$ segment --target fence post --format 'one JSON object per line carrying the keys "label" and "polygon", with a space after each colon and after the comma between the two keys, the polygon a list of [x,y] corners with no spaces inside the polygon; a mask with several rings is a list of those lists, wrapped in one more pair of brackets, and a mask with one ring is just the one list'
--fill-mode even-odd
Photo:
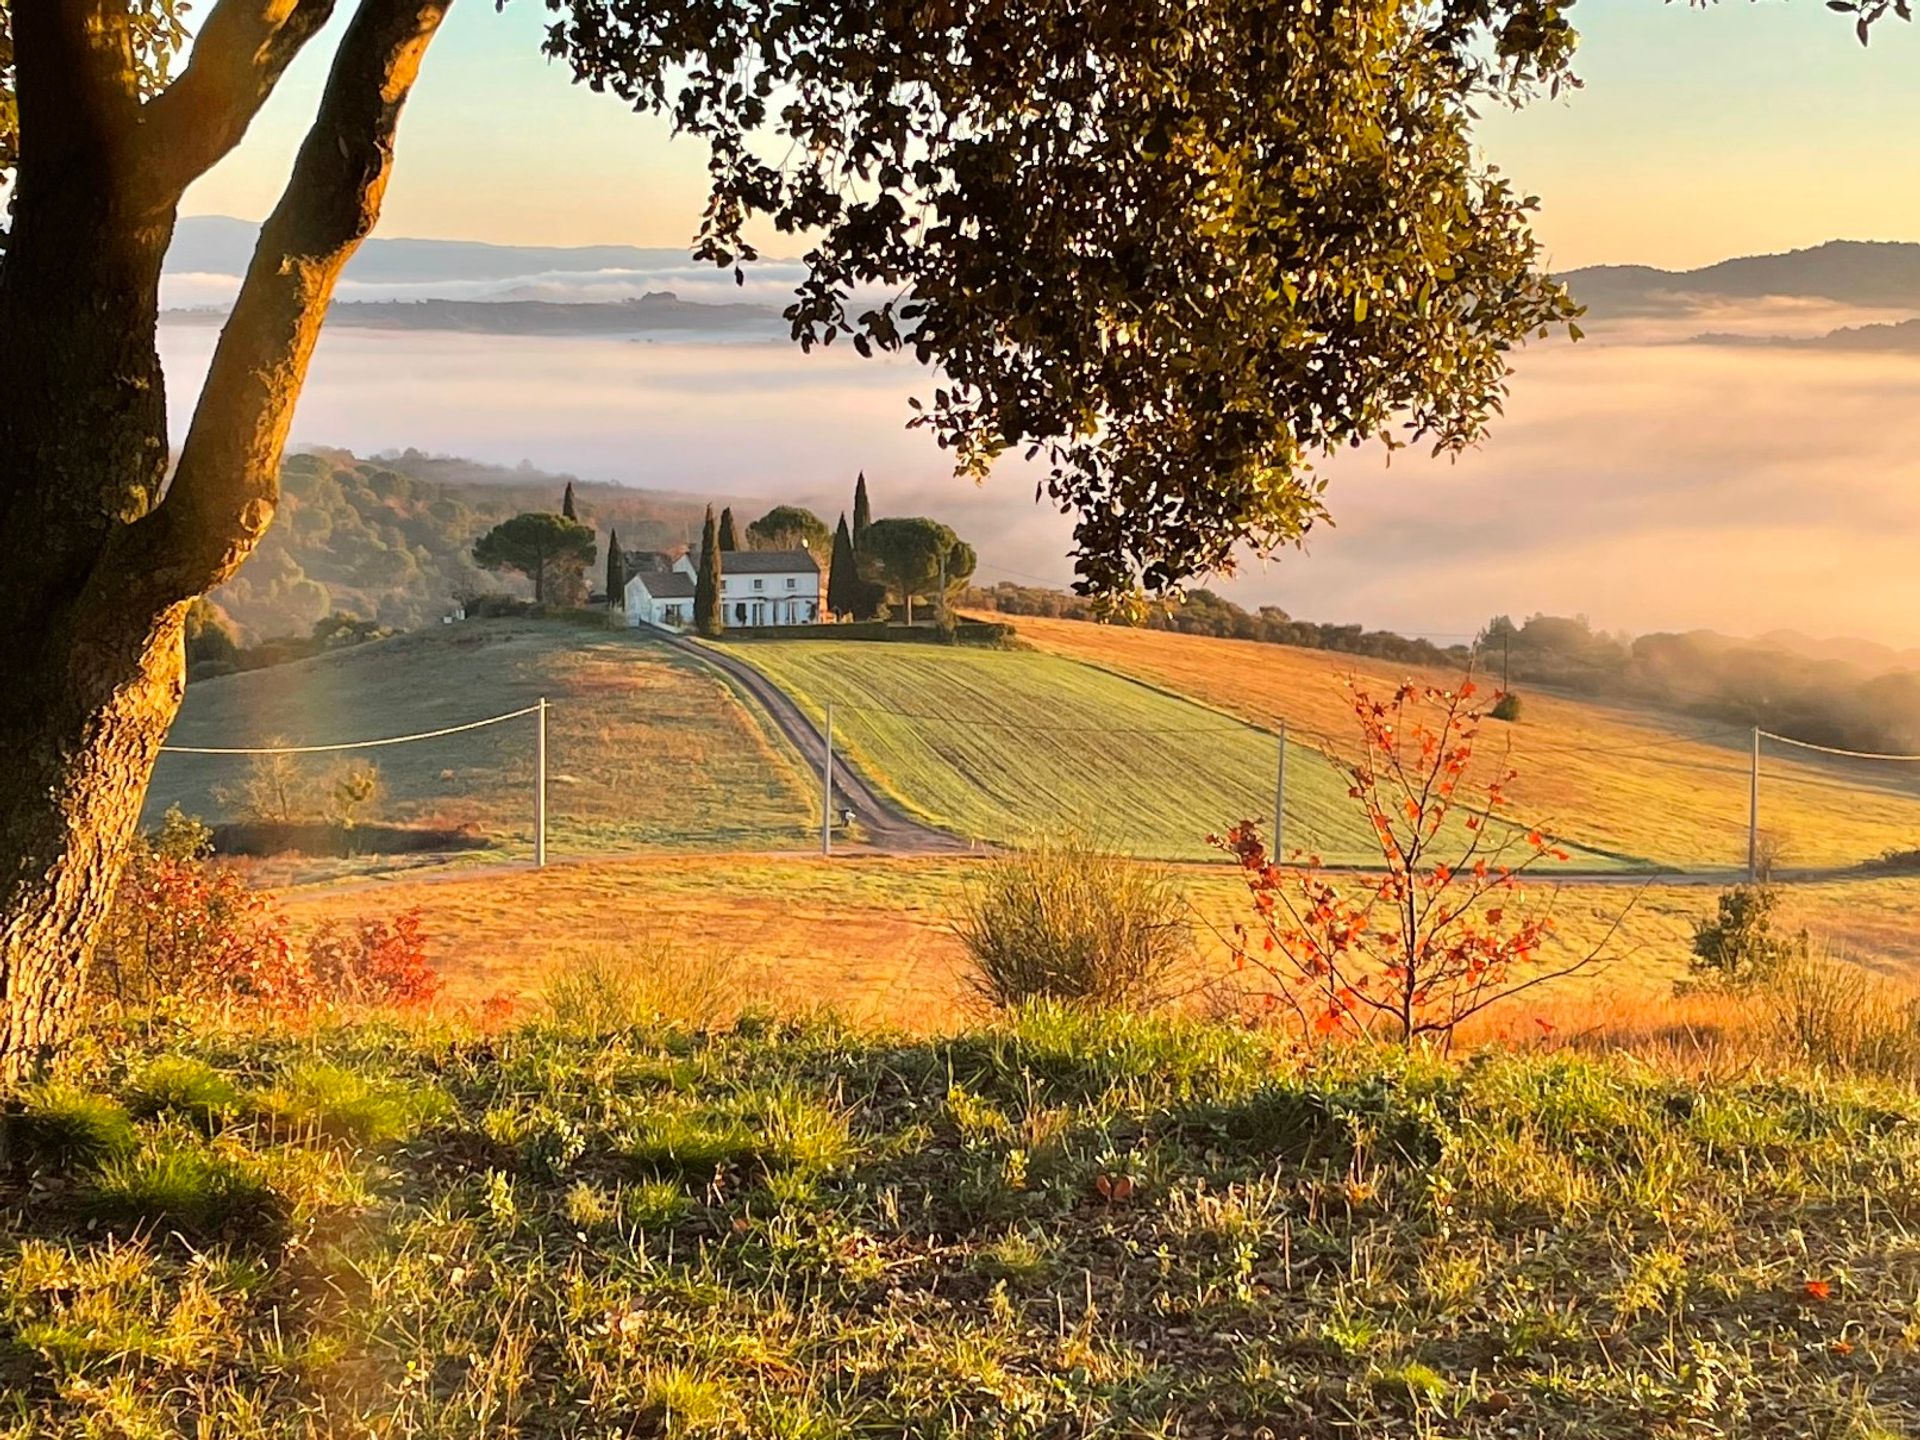
{"label": "fence post", "polygon": [[538,701],[536,736],[536,776],[535,795],[536,815],[535,838],[535,863],[537,868],[544,868],[546,861],[546,780],[547,700],[543,695]]}
{"label": "fence post", "polygon": [[823,856],[831,856],[832,807],[833,803],[831,771],[833,739],[833,712],[832,701],[826,703],[825,716],[822,773],[822,799],[823,809],[821,847]]}
{"label": "fence post", "polygon": [[1282,718],[1279,725],[1279,740],[1275,796],[1272,859],[1276,865],[1282,863],[1284,835],[1284,806],[1286,782],[1287,748],[1287,720]]}
{"label": "fence post", "polygon": [[1760,784],[1761,732],[1759,726],[1753,727],[1750,769],[1748,872],[1748,884],[1757,883],[1759,876],[1759,851],[1758,832]]}

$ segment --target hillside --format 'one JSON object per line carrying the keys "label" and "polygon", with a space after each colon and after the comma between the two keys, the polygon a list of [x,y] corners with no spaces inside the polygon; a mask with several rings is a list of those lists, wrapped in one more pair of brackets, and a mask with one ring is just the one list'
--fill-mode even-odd
{"label": "hillside", "polygon": [[[286,665],[191,683],[169,740],[176,745],[225,747],[335,743],[429,730],[515,710],[546,696],[549,703],[549,844],[556,854],[697,848],[788,849],[806,846],[818,823],[818,803],[796,760],[706,667],[626,632],[496,621],[434,628]],[[361,753],[378,763],[386,795],[367,819],[478,827],[518,855],[530,843],[533,806],[533,721],[525,719],[442,739]],[[172,803],[210,820],[235,818],[237,805],[223,795],[246,778],[247,761],[223,756],[162,755],[146,805],[150,822]],[[300,761],[301,779],[318,786],[343,758],[322,755]]]}
{"label": "hillside", "polygon": [[[1743,731],[1644,708],[1616,707],[1524,688],[1521,722],[1489,725],[1488,742],[1509,744],[1518,779],[1510,790],[1515,812],[1597,849],[1686,870],[1745,864],[1750,763]],[[1023,617],[1016,621],[1020,637],[1049,653],[1104,667],[1188,695],[1264,728],[1286,716],[1302,741],[1312,737],[1340,752],[1354,731],[1343,682],[1352,674],[1376,690],[1389,689],[1410,672],[1408,666],[1361,657],[1261,643]],[[1762,828],[1774,838],[1786,866],[1845,866],[1920,844],[1920,780],[1913,767],[1812,764],[1769,751],[1762,767]],[[1425,678],[1451,684],[1458,672],[1432,671]]]}
{"label": "hillside", "polygon": [[689,536],[705,504],[682,495],[594,483],[524,467],[511,468],[413,452],[364,459],[340,450],[317,449],[287,457],[282,467],[280,507],[272,527],[235,577],[211,596],[245,642],[307,633],[315,621],[339,612],[401,630],[436,624],[465,596],[485,592],[531,593],[518,575],[481,571],[471,560],[473,541],[499,521],[523,510],[557,510],[565,486],[573,484],[582,520],[600,530],[617,529],[626,548],[664,548]]}
{"label": "hillside", "polygon": [[1698,299],[1814,298],[1864,306],[1920,309],[1920,243],[1838,241],[1778,254],[1738,257],[1683,272],[1633,265],[1596,266],[1573,270],[1561,277],[1579,300],[1601,317],[1664,313]]}
{"label": "hillside", "polygon": [[[1135,854],[1172,859],[1222,859],[1204,838],[1246,818],[1271,817],[1277,760],[1275,735],[1183,698],[1063,657],[1017,651],[820,641],[738,643],[729,650],[770,676],[817,718],[833,703],[836,735],[856,762],[908,808],[947,830],[1001,844],[1076,826]],[[1346,796],[1346,781],[1311,748],[1295,744],[1289,753],[1288,846],[1321,853],[1334,864],[1378,861],[1364,823]],[[1581,852],[1575,859],[1580,868],[1613,868],[1622,858]]]}

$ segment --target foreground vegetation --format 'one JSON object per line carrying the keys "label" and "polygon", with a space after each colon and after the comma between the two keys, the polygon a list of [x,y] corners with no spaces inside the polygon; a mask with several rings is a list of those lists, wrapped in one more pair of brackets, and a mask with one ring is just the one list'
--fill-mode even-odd
{"label": "foreground vegetation", "polygon": [[1258,1036],[1214,1026],[1040,1011],[938,1041],[749,1018],[723,1030],[654,1017],[663,995],[601,978],[559,990],[553,1010],[508,1034],[379,1023],[299,1034],[159,1030],[102,1039],[10,1118],[0,1290],[0,1433],[21,1436],[204,1434],[934,1436],[1450,1434],[1887,1436],[1920,1424],[1912,1172],[1920,1162],[1920,1104],[1909,1091],[1761,1067],[1699,1081],[1624,1058],[1489,1053],[1459,1065],[1344,1051],[1304,1064]]}

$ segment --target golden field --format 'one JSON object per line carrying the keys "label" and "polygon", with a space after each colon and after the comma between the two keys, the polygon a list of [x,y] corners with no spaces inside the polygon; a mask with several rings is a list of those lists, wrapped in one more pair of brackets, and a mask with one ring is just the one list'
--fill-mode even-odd
{"label": "golden field", "polygon": [[[822,1008],[919,1029],[948,1029],[969,1005],[962,948],[951,927],[978,859],[857,856],[790,858],[730,855],[641,857],[548,867],[475,867],[340,886],[296,887],[278,892],[278,903],[297,927],[418,908],[425,918],[432,959],[448,980],[448,999],[467,1005],[501,992],[525,1001],[537,996],[556,960],[582,951],[631,949],[636,956],[657,941],[724,958],[739,966],[750,999],[783,1008]],[[1712,911],[1719,890],[1712,885],[1543,883],[1526,890],[1528,904],[1553,905],[1561,959],[1585,954],[1625,915],[1599,969],[1531,996],[1512,1015],[1488,1017],[1491,1028],[1526,1027],[1537,1014],[1583,1024],[1663,1013],[1686,963],[1694,922]],[[1919,877],[1799,884],[1786,890],[1782,920],[1891,977],[1920,974]],[[1219,866],[1182,868],[1208,973],[1227,974],[1230,929],[1246,912],[1239,879]]]}
{"label": "golden field", "polygon": [[[1594,849],[1678,869],[1743,868],[1746,856],[1750,754],[1745,734],[1710,742],[1687,737],[1735,728],[1644,708],[1611,705],[1525,688],[1521,720],[1511,725],[1488,721],[1482,736],[1483,754],[1504,742],[1519,776],[1509,790],[1512,814]],[[1317,738],[1337,756],[1356,733],[1345,684],[1349,676],[1378,694],[1409,678],[1408,668],[1369,658],[1266,644],[1028,617],[1012,617],[1020,638],[1040,649],[1165,687],[1262,727],[1287,720],[1296,739]],[[1920,766],[1819,763],[1783,756],[1776,745],[1763,756],[1761,829],[1773,838],[1785,867],[1847,867],[1894,850],[1920,849]],[[1411,677],[1439,684],[1458,683],[1458,674],[1434,672]]]}

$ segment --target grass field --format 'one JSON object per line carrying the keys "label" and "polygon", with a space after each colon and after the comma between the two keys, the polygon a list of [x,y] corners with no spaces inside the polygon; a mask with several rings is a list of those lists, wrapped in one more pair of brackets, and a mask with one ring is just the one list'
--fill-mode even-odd
{"label": "grass field", "polygon": [[[1243,818],[1271,817],[1277,753],[1275,737],[1212,708],[1070,659],[1027,651],[825,641],[738,643],[729,650],[764,671],[819,718],[832,702],[837,737],[858,765],[901,803],[933,823],[971,838],[1004,843],[1072,823],[1134,854],[1173,859],[1221,858],[1204,840]],[[1378,862],[1379,854],[1346,792],[1347,782],[1314,748],[1289,747],[1288,846],[1316,851],[1335,863]],[[1581,852],[1573,862],[1581,868],[1616,868],[1619,857]]]}
{"label": "grass field", "polygon": [[[240,747],[271,743],[321,744],[430,730],[517,709],[548,697],[549,844],[555,855],[652,848],[784,848],[805,846],[817,822],[817,801],[790,748],[704,666],[625,631],[596,631],[563,624],[495,621],[408,634],[288,665],[192,683],[169,740],[180,745]],[[528,718],[443,739],[359,753],[378,763],[387,795],[368,818],[455,825],[472,823],[521,851],[531,842],[535,722]],[[214,821],[234,814],[222,793],[244,778],[246,761],[233,758],[162,755],[148,800],[149,820],[171,803]],[[302,759],[306,776],[318,782],[342,756]]]}
{"label": "grass field", "polygon": [[[452,1002],[469,1005],[496,993],[531,998],[566,955],[605,948],[640,955],[652,941],[723,960],[737,972],[739,994],[799,1009],[822,1006],[853,1017],[922,1030],[948,1030],[972,1003],[963,977],[964,953],[952,927],[979,861],[962,858],[792,858],[716,855],[641,857],[588,864],[402,875],[351,886],[306,886],[280,891],[276,902],[298,929],[418,907],[425,917],[431,959],[447,978]],[[1535,1016],[1566,1016],[1569,1028],[1628,1023],[1667,1009],[1673,981],[1685,972],[1694,922],[1713,911],[1716,886],[1650,885],[1644,888],[1576,883],[1529,888],[1529,903],[1552,904],[1558,928],[1552,955],[1570,958],[1595,946],[1622,910],[1629,910],[1602,971],[1552,988],[1487,1021],[1483,1032],[1527,1034]],[[1780,922],[1888,977],[1920,981],[1920,877],[1800,884],[1784,890]],[[1191,866],[1181,871],[1210,973],[1226,972],[1229,928],[1246,914],[1246,895],[1237,878],[1216,866]]]}
{"label": "grass field", "polygon": [[1920,1101],[1910,1087],[1771,1065],[1699,1077],[1623,1055],[1487,1053],[1464,1065],[1364,1052],[1301,1060],[1269,1036],[1211,1025],[1039,1011],[938,1038],[755,1018],[738,1026],[656,1022],[615,991],[587,993],[510,1032],[373,1023],[288,1035],[192,1026],[103,1037],[5,1115],[10,1166],[0,1173],[0,1434],[49,1440],[181,1436],[242,1440],[662,1437],[666,1440],[1053,1440],[1374,1436],[1889,1440],[1920,1430],[1914,1173],[1920,1168]]}
{"label": "grass field", "polygon": [[[1511,792],[1516,812],[1591,846],[1685,870],[1745,865],[1750,754],[1744,733],[1712,744],[1686,738],[1730,727],[1654,711],[1605,705],[1528,690],[1519,723],[1487,726],[1492,740],[1508,739],[1519,778]],[[1049,654],[1085,662],[1183,693],[1264,727],[1285,716],[1298,731],[1323,733],[1338,749],[1356,733],[1342,683],[1350,673],[1380,691],[1407,677],[1407,668],[1339,653],[1019,616],[1019,637]],[[1787,867],[1843,867],[1874,858],[1886,850],[1920,848],[1920,766],[1810,763],[1773,751],[1763,759],[1761,821]],[[1451,684],[1458,675],[1424,677]]]}

